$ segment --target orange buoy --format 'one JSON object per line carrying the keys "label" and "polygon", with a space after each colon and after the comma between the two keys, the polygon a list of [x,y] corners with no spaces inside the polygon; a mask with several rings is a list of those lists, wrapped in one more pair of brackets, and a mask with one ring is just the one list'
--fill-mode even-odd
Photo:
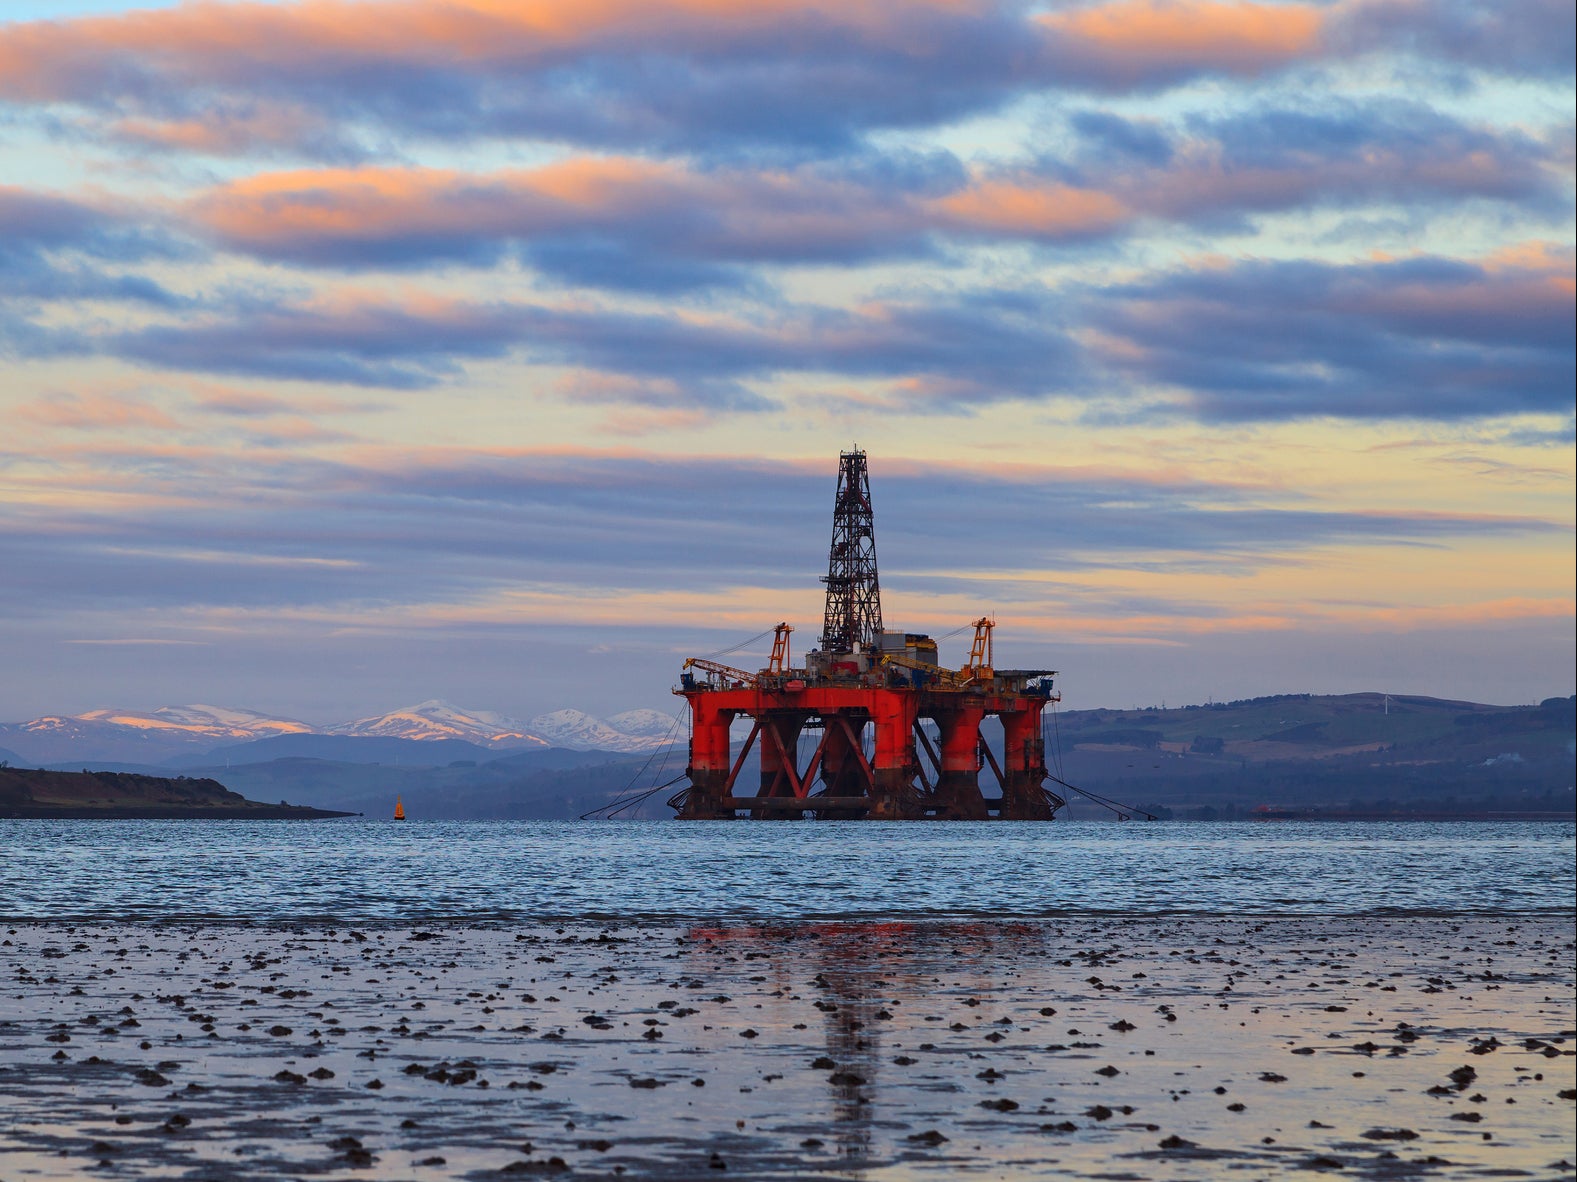
{"label": "orange buoy", "polygon": [[405,814],[400,797],[397,795],[396,805],[393,816],[395,820],[406,820]]}

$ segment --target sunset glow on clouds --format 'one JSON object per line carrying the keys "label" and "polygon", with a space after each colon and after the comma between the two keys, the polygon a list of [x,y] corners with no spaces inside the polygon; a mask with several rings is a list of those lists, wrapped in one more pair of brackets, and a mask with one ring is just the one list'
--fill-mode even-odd
{"label": "sunset glow on clouds", "polygon": [[786,0],[325,0],[159,3],[20,0],[21,15],[0,24],[0,564],[0,639],[31,676],[0,691],[0,716],[211,699],[302,717],[346,717],[435,696],[524,716],[570,704],[601,712],[664,703],[677,663],[789,618],[814,642],[837,451],[857,443],[870,451],[888,617],[941,634],[988,610],[1016,664],[1054,663],[1076,707],[1361,688],[1519,702],[1573,691],[1573,20],[1569,4],[1446,0],[1111,0],[1072,4]]}

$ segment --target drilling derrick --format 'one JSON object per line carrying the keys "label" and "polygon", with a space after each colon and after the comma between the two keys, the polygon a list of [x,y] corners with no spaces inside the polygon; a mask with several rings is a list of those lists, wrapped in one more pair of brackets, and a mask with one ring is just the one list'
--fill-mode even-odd
{"label": "drilling derrick", "polygon": [[882,631],[882,617],[874,538],[874,521],[865,451],[841,452],[826,588],[826,602],[821,647],[827,653],[849,653],[877,648]]}
{"label": "drilling derrick", "polygon": [[[768,665],[756,673],[696,657],[686,661],[677,693],[687,698],[691,712],[689,785],[669,802],[684,819],[752,818],[1050,820],[1065,802],[1048,789],[1041,715],[1057,699],[1050,670],[994,668],[993,619],[977,618],[968,662],[957,671],[939,665],[937,642],[926,635],[884,629],[875,551],[873,511],[865,452],[841,453],[820,647],[805,654],[803,668],[790,663],[788,623],[778,624]],[[744,791],[740,776],[752,751],[758,751],[759,781],[753,793]],[[734,722],[749,718],[750,732],[736,753],[730,736]],[[981,728],[990,718],[1000,725],[999,758]],[[1000,792],[986,797],[979,781],[988,767]],[[816,740],[808,761],[801,757],[801,744]]]}

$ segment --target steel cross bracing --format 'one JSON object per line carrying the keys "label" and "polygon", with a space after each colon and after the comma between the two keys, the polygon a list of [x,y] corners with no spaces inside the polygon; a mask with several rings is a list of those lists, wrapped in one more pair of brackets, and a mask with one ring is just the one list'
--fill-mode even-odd
{"label": "steel cross bracing", "polygon": [[841,452],[829,561],[825,612],[821,646],[823,653],[847,653],[855,650],[856,643],[868,648],[879,647],[883,626],[875,548],[873,513],[865,451]]}

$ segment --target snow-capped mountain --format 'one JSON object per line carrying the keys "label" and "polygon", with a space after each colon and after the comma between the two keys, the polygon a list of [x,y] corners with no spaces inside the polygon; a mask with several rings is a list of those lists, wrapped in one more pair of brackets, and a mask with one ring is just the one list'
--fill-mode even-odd
{"label": "snow-capped mountain", "polygon": [[314,728],[309,724],[291,719],[277,718],[249,710],[198,704],[166,706],[147,713],[107,709],[95,710],[73,717],[76,721],[105,723],[154,730],[183,731],[194,735],[242,740],[279,734],[310,733]]}
{"label": "snow-capped mountain", "polygon": [[86,761],[156,762],[180,752],[278,735],[313,732],[314,727],[298,720],[274,717],[250,710],[196,704],[164,707],[151,711],[100,709],[74,716],[46,715],[23,723],[0,724],[0,742],[31,762],[48,763],[79,759]]}
{"label": "snow-capped mountain", "polygon": [[673,724],[673,719],[653,710],[631,711],[602,720],[576,709],[562,709],[534,717],[526,725],[553,745],[585,750],[594,749],[628,752],[648,750],[662,745]]}
{"label": "snow-capped mountain", "polygon": [[675,731],[673,718],[651,708],[628,711],[603,720],[572,708],[539,715],[525,723],[494,712],[468,710],[440,700],[430,700],[414,706],[400,708],[378,716],[324,728],[323,733],[356,736],[394,737],[417,740],[462,739],[485,747],[508,749],[554,746],[581,750],[642,751],[663,745]]}
{"label": "snow-capped mountain", "polygon": [[667,715],[653,709],[633,709],[602,720],[575,709],[556,710],[525,723],[494,712],[468,710],[434,699],[378,715],[325,727],[248,710],[206,705],[167,706],[151,711],[100,709],[73,716],[47,715],[24,723],[0,724],[0,745],[31,763],[112,762],[155,764],[179,755],[294,733],[423,740],[458,739],[498,751],[552,747],[637,753],[684,740],[685,732]]}
{"label": "snow-capped mountain", "polygon": [[687,732],[682,718],[676,723],[675,716],[656,710],[643,708],[612,715],[605,720],[608,726],[628,736],[659,740],[685,739]]}
{"label": "snow-capped mountain", "polygon": [[547,746],[549,742],[528,730],[525,725],[497,713],[481,711],[468,711],[439,700],[429,700],[413,706],[400,708],[381,715],[326,727],[322,733],[355,736],[393,737],[417,740],[460,739],[488,747],[505,748]]}

